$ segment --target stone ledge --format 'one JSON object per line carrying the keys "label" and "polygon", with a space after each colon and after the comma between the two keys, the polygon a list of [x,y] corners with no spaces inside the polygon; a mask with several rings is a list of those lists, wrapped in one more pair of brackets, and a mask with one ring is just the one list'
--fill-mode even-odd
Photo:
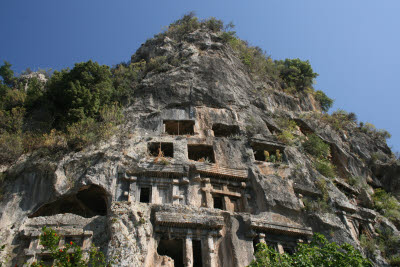
{"label": "stone ledge", "polygon": [[[66,236],[70,237],[81,236],[93,236],[93,231],[89,231],[81,229],[73,229],[57,228],[53,228],[53,230],[55,230],[59,236]],[[40,230],[23,230],[22,235],[26,237],[39,237],[42,233],[42,231]]]}
{"label": "stone ledge", "polygon": [[135,170],[128,171],[129,174],[138,176],[139,175],[151,175],[157,177],[172,177],[170,178],[179,177],[188,177],[188,172],[186,167],[182,164],[176,164],[172,163],[167,165],[151,162],[146,162],[139,165],[139,169]]}
{"label": "stone ledge", "polygon": [[165,212],[157,212],[155,215],[155,223],[159,225],[168,226],[190,228],[195,228],[216,229],[221,229],[224,225],[224,219],[222,216],[208,215],[202,215],[181,213]]}
{"label": "stone ledge", "polygon": [[197,173],[208,175],[214,177],[231,179],[242,180],[246,180],[248,177],[248,171],[243,169],[232,169],[224,167],[219,166],[215,164],[201,163],[195,163],[194,166]]}
{"label": "stone ledge", "polygon": [[320,192],[313,188],[305,185],[300,184],[295,182],[294,184],[293,182],[293,188],[295,192],[295,193],[299,193],[303,195],[303,196],[320,197],[322,196],[321,192]]}
{"label": "stone ledge", "polygon": [[280,233],[288,235],[299,235],[312,236],[313,234],[312,229],[309,227],[302,226],[293,222],[293,224],[285,223],[279,223],[271,222],[268,220],[259,219],[251,218],[250,220],[250,224],[252,229],[258,231],[263,231],[276,233]]}

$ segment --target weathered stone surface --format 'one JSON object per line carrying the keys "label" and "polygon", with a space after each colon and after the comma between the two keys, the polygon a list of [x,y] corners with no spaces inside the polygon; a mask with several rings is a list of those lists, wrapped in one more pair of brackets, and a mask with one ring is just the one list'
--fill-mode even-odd
{"label": "weathered stone surface", "polygon": [[[285,244],[289,248],[299,240],[306,241],[313,232],[320,232],[338,243],[347,242],[360,248],[356,225],[390,228],[396,236],[399,230],[392,223],[363,207],[372,208],[372,188],[359,190],[351,187],[345,179],[355,176],[376,186],[383,187],[397,196],[399,192],[399,164],[390,161],[391,151],[383,140],[373,138],[358,130],[356,125],[350,125],[340,131],[308,115],[321,112],[312,95],[296,97],[287,94],[274,84],[255,82],[233,50],[222,41],[218,34],[201,29],[187,35],[181,43],[164,36],[145,42],[131,59],[135,61],[162,56],[176,58],[181,61],[178,67],[167,65],[164,71],[150,71],[133,94],[133,103],[124,109],[125,119],[118,135],[78,152],[72,152],[54,157],[42,157],[25,154],[15,165],[2,167],[8,178],[3,187],[3,197],[0,203],[0,243],[10,244],[3,253],[11,256],[10,267],[20,263],[24,254],[25,238],[45,224],[61,231],[75,231],[80,234],[91,231],[93,235],[92,243],[99,247],[110,259],[115,258],[116,266],[171,266],[180,261],[188,267],[201,259],[203,266],[247,266],[253,258],[253,242],[277,242],[281,249]],[[282,131],[277,120],[282,117],[291,118],[298,122],[299,128],[296,134],[305,139],[306,133],[314,132],[330,145],[332,153],[331,162],[337,167],[339,175],[335,182],[319,173],[315,168],[315,159],[305,153],[299,140],[289,145],[279,142],[276,135]],[[256,160],[253,150],[254,146],[277,149],[283,154],[283,161],[274,163]],[[182,135],[168,134],[165,130],[165,121],[193,121],[193,132]],[[172,143],[174,155],[166,157],[156,157],[147,150],[149,143]],[[330,210],[307,211],[306,202],[326,201]],[[158,254],[169,250],[167,245],[161,249],[162,244],[169,244],[183,257]],[[373,153],[383,154],[379,161],[369,165]],[[213,149],[212,152],[190,149],[199,145]],[[106,206],[105,214],[101,214],[100,202]],[[376,258],[376,264],[385,264],[384,259]],[[42,216],[48,208],[55,214]],[[319,181],[326,181],[326,188],[321,188]],[[94,187],[100,191],[84,191]],[[89,192],[101,192],[100,197]]]}

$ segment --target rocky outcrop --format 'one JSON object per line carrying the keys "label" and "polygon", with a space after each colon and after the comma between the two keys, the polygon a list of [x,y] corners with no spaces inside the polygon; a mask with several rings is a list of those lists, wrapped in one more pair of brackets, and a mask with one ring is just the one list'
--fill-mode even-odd
{"label": "rocky outcrop", "polygon": [[[167,59],[160,67],[149,72],[133,95],[134,102],[124,109],[125,121],[116,137],[80,151],[54,156],[26,155],[5,171],[7,178],[3,188],[3,198],[0,204],[0,235],[2,243],[10,244],[3,253],[11,256],[10,266],[34,259],[40,259],[40,253],[37,249],[37,232],[44,223],[69,236],[85,236],[85,246],[91,243],[98,247],[119,266],[226,266],[245,266],[252,262],[255,242],[266,242],[281,252],[292,252],[297,242],[307,242],[313,232],[321,232],[333,241],[350,243],[360,248],[360,235],[376,236],[375,226],[388,225],[397,236],[397,228],[388,221],[377,223],[376,214],[372,209],[371,188],[358,190],[346,183],[345,178],[356,176],[367,182],[383,187],[399,196],[399,166],[388,162],[392,152],[382,140],[373,140],[367,135],[357,131],[355,125],[339,131],[305,115],[321,111],[312,94],[294,98],[273,85],[255,82],[235,52],[221,40],[220,34],[200,29],[189,34],[180,42],[162,35],[145,43],[132,58],[133,62],[160,57],[176,60],[179,64],[171,65]],[[300,141],[309,132],[317,134],[331,147],[331,161],[338,170],[337,180],[325,177],[315,169],[314,159],[304,152],[301,142],[286,144],[279,141],[275,135],[285,130],[278,124],[279,118],[292,118],[299,126],[296,136]],[[265,157],[265,152],[276,155],[278,149],[283,159],[270,163]],[[368,164],[372,153],[382,153],[382,163]],[[307,204],[325,202],[329,208],[309,210]]]}

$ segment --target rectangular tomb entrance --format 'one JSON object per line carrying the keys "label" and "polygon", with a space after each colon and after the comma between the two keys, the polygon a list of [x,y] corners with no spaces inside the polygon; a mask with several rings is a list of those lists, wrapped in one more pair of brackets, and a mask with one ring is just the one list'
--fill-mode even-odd
{"label": "rectangular tomb entrance", "polygon": [[151,142],[149,143],[148,144],[148,151],[151,156],[156,157],[168,157],[173,158],[173,143],[159,142]]}
{"label": "rectangular tomb entrance", "polygon": [[213,146],[209,145],[193,144],[192,145],[188,145],[188,158],[191,160],[203,162],[215,163],[215,159],[214,155]]}
{"label": "rectangular tomb entrance", "polygon": [[276,145],[274,144],[264,143],[252,142],[251,146],[253,150],[255,161],[274,162],[272,163],[285,161],[284,154],[284,147],[282,146]]}
{"label": "rectangular tomb entrance", "polygon": [[201,240],[192,240],[193,256],[193,267],[201,267],[203,266],[202,261],[202,251]]}
{"label": "rectangular tomb entrance", "polygon": [[174,261],[174,267],[184,267],[184,263],[183,259],[184,255],[183,246],[183,239],[161,239],[159,242],[157,249],[157,253],[160,255],[164,255],[169,257],[173,259]]}
{"label": "rectangular tomb entrance", "polygon": [[151,195],[151,188],[149,187],[141,187],[140,190],[140,202],[145,203],[150,203]]}
{"label": "rectangular tomb entrance", "polygon": [[238,135],[240,135],[240,130],[238,126],[236,125],[229,125],[218,123],[214,124],[213,124],[212,128],[215,137],[228,137]]}
{"label": "rectangular tomb entrance", "polygon": [[169,134],[170,135],[194,135],[194,126],[195,122],[192,120],[164,120],[165,133]]}

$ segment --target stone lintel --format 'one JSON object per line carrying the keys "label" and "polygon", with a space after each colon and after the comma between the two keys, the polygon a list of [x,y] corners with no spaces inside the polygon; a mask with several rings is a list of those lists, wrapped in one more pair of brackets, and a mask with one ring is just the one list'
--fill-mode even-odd
{"label": "stone lintel", "polygon": [[221,229],[224,225],[224,220],[223,216],[211,215],[191,214],[184,213],[164,212],[157,212],[155,216],[155,223],[158,225],[178,227],[191,228],[215,229]]}
{"label": "stone lintel", "polygon": [[[38,248],[36,249],[24,249],[24,252],[25,256],[36,256],[41,255],[39,256],[47,255],[51,255],[51,252],[46,250],[44,252],[42,249]],[[90,251],[90,249],[81,249],[81,251],[85,253]],[[70,249],[66,252],[68,253],[72,253],[74,252],[73,249]],[[60,248],[62,248],[61,246]]]}
{"label": "stone lintel", "polygon": [[[55,230],[59,236],[91,236],[93,235],[93,231],[89,231],[80,229],[76,229],[54,228],[52,229]],[[24,230],[22,234],[26,237],[39,237],[42,233],[42,231],[40,230]]]}
{"label": "stone lintel", "polygon": [[247,180],[248,176],[248,174],[247,170],[241,169],[232,169],[224,167],[219,166],[215,164],[200,163],[196,163],[195,166],[196,172],[202,174],[209,176],[213,178],[227,179],[230,180]]}
{"label": "stone lintel", "polygon": [[213,189],[209,191],[213,194],[218,194],[230,196],[236,197],[240,198],[242,196],[241,193],[234,192],[222,190],[217,190]]}
{"label": "stone lintel", "polygon": [[277,224],[259,220],[255,221],[256,220],[251,220],[251,227],[254,231],[258,232],[262,232],[281,233],[287,235],[299,235],[312,236],[313,234],[312,229],[309,227],[301,227],[294,225]]}
{"label": "stone lintel", "polygon": [[155,232],[159,233],[158,234],[158,235],[162,235],[164,234],[171,238],[185,238],[190,237],[193,239],[204,239],[208,237],[209,236],[218,237],[216,238],[221,237],[221,231],[218,229],[200,229],[198,228],[193,231],[193,228],[187,228],[170,226],[156,225],[155,226]]}
{"label": "stone lintel", "polygon": [[127,171],[128,174],[132,176],[147,176],[145,175],[157,177],[175,178],[186,177],[188,176],[188,172],[186,167],[182,164],[170,164],[166,165],[152,162],[147,162],[140,165],[139,169]]}

